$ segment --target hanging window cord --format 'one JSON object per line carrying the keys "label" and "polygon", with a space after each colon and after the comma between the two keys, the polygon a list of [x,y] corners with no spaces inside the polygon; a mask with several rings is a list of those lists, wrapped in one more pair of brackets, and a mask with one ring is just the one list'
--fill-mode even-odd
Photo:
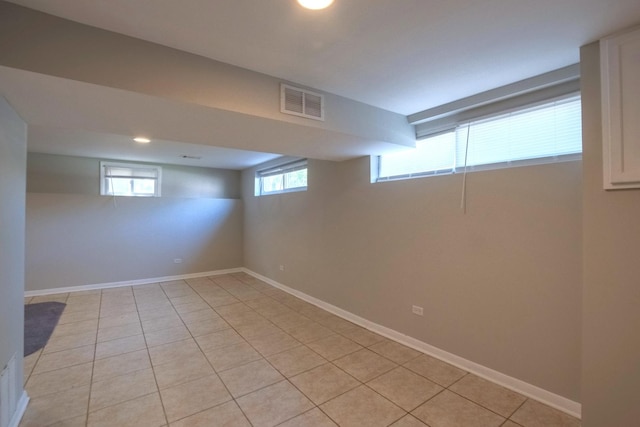
{"label": "hanging window cord", "polygon": [[463,214],[466,214],[466,188],[467,174],[468,168],[467,170],[468,152],[469,147],[470,129],[470,121],[467,125],[467,131],[465,147],[464,165],[464,169],[462,186],[461,203],[460,207],[463,211]]}

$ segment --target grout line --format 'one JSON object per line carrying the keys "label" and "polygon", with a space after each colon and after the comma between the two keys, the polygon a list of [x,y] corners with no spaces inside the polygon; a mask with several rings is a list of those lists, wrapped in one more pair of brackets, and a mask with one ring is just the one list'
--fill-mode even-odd
{"label": "grout line", "polygon": [[[91,369],[91,373],[89,387],[89,394],[87,402],[87,407],[85,419],[85,426],[88,426],[88,423],[90,411],[91,399],[93,388],[93,379],[95,367],[95,363],[97,354],[97,348],[98,344],[97,342],[100,325],[100,318],[98,317],[96,328],[96,335],[94,345],[94,352]],[[99,315],[102,303],[102,290],[100,293],[98,308],[98,313]]]}

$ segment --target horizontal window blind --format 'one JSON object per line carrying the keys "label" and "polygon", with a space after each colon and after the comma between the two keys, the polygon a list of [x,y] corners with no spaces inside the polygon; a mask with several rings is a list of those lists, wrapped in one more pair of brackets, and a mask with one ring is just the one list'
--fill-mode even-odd
{"label": "horizontal window blind", "polygon": [[161,167],[148,165],[111,163],[107,162],[101,162],[101,195],[126,196],[151,197],[160,197]]}
{"label": "horizontal window blind", "polygon": [[261,170],[256,172],[255,195],[259,196],[262,195],[304,190],[307,186],[307,159],[302,159]]}

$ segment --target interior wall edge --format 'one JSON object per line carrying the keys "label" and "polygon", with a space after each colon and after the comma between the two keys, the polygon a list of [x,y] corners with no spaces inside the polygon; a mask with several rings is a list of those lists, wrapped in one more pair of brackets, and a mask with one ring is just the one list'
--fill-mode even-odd
{"label": "interior wall edge", "polygon": [[48,295],[61,293],[76,292],[91,290],[114,288],[121,287],[143,285],[155,283],[204,277],[242,272],[244,269],[240,267],[236,268],[186,274],[151,278],[126,281],[84,285],[67,287],[54,288],[42,290],[25,291],[25,297],[30,297]]}
{"label": "interior wall edge", "polygon": [[13,416],[8,425],[8,427],[19,427],[21,421],[26,411],[28,403],[29,403],[30,399],[26,391],[23,392],[18,402],[16,411]]}
{"label": "interior wall edge", "polygon": [[374,322],[287,286],[246,268],[240,270],[277,288],[342,318],[406,346],[431,356],[497,384],[577,418],[581,420],[582,405],[579,403],[541,388],[466,359]]}

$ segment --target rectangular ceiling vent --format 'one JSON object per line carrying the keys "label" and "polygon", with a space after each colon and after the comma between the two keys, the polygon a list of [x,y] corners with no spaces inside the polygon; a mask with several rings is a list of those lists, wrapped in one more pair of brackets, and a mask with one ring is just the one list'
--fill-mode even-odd
{"label": "rectangular ceiling vent", "polygon": [[283,84],[281,84],[281,112],[287,114],[318,120],[324,121],[324,96],[317,93]]}

